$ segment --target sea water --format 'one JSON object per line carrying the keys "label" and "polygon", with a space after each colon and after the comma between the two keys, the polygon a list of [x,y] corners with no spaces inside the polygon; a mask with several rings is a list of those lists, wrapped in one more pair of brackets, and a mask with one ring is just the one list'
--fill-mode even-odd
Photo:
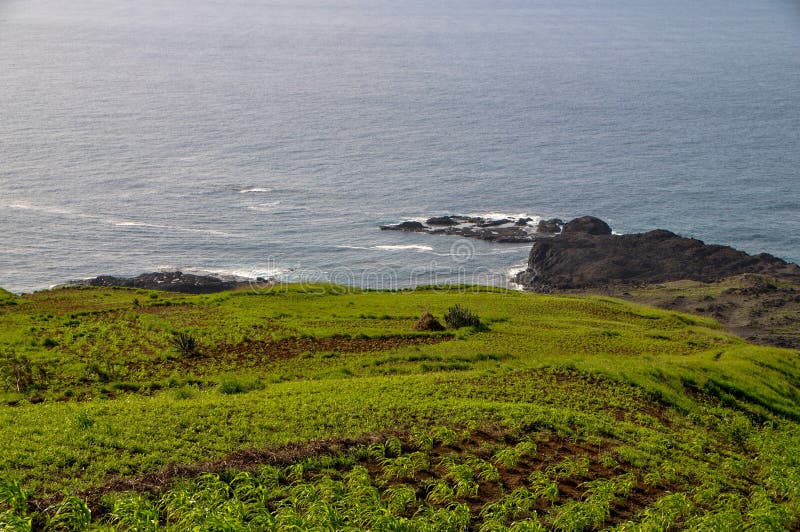
{"label": "sea water", "polygon": [[567,0],[436,1],[308,0],[293,2],[222,0],[7,0],[0,4],[0,286],[20,293],[99,274],[131,275],[161,269],[338,282],[388,288],[449,281],[506,285],[509,273],[522,267],[530,247],[378,230],[380,224],[441,214],[505,214],[568,218],[585,214],[600,216],[621,233],[663,228],[707,241],[800,261],[800,8],[794,0],[621,0],[594,2]]}

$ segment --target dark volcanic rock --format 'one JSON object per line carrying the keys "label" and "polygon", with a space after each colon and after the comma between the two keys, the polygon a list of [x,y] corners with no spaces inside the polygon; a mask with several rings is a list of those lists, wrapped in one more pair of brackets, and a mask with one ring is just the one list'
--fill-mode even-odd
{"label": "dark volcanic rock", "polygon": [[506,218],[502,219],[481,219],[475,224],[479,227],[489,227],[500,226],[508,224],[513,222],[513,220]]}
{"label": "dark volcanic rock", "polygon": [[160,272],[148,273],[130,278],[110,276],[106,275],[87,280],[70,283],[70,285],[106,287],[124,287],[159,290],[197,294],[217,292],[236,288],[245,285],[246,281],[228,280],[208,275],[185,274],[179,271],[172,272]]}
{"label": "dark volcanic rock", "polygon": [[400,231],[421,232],[425,232],[429,229],[425,225],[420,222],[416,221],[405,221],[398,224],[388,225],[384,225],[380,226],[380,230],[395,230]]}
{"label": "dark volcanic rock", "polygon": [[427,219],[426,222],[428,225],[435,226],[452,226],[461,224],[462,217],[446,216],[441,216],[439,217],[432,217]]}
{"label": "dark volcanic rock", "polygon": [[745,273],[755,273],[800,279],[800,267],[767,254],[753,256],[727,246],[707,245],[699,240],[681,237],[667,230],[657,230],[646,233],[625,235],[612,235],[609,225],[597,218],[583,217],[566,224],[563,233],[552,238],[536,240],[530,253],[527,269],[517,275],[517,282],[533,290],[546,291],[553,289],[588,288],[623,283],[637,284],[666,282],[686,279],[707,282]]}
{"label": "dark volcanic rock", "polygon": [[608,235],[612,234],[612,230],[608,224],[598,218],[590,216],[584,216],[572,220],[564,225],[563,229],[563,233],[583,233],[591,235]]}
{"label": "dark volcanic rock", "polygon": [[554,234],[559,233],[563,230],[564,223],[561,219],[555,218],[545,220],[540,220],[537,225],[536,231],[540,233],[549,234]]}
{"label": "dark volcanic rock", "polygon": [[519,223],[522,219],[517,221],[507,218],[497,219],[478,217],[472,217],[456,215],[448,215],[428,218],[425,224],[417,221],[405,221],[398,224],[379,226],[383,230],[388,230],[416,232],[438,235],[443,235],[467,237],[502,243],[526,243],[533,242],[536,238],[534,234],[529,234],[527,230],[527,222]]}

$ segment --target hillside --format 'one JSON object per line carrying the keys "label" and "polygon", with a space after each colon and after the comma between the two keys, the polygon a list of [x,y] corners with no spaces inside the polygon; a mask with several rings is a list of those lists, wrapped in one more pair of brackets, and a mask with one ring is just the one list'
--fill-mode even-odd
{"label": "hillside", "polygon": [[[0,529],[253,530],[299,528],[421,530],[543,530],[796,529],[800,524],[800,362],[797,351],[752,345],[724,331],[717,321],[605,297],[553,296],[468,287],[387,292],[360,291],[333,285],[286,285],[205,295],[104,288],[60,289],[0,300],[0,422],[4,446],[0,459]],[[446,310],[458,303],[481,317],[481,325],[437,332],[414,331],[416,321],[427,309],[442,321]]]}

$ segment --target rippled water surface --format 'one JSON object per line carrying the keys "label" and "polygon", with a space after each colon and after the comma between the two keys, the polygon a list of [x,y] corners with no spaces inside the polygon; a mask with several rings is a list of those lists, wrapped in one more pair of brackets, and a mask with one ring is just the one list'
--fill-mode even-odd
{"label": "rippled water surface", "polygon": [[568,217],[589,213],[605,218],[619,233],[664,228],[705,240],[800,261],[800,9],[794,1],[707,0],[584,2],[559,0],[438,2],[183,0],[8,0],[0,6],[0,286],[25,292],[70,279],[105,273],[132,274],[164,268],[321,279],[373,286],[461,280],[503,283],[506,273],[524,263],[529,246],[460,241],[453,238],[377,231],[379,223],[441,213],[502,213]]}

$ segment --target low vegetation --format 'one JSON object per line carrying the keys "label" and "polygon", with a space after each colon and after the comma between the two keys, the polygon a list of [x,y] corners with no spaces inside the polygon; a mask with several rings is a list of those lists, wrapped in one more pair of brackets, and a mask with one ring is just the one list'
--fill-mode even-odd
{"label": "low vegetation", "polygon": [[[357,291],[331,285],[291,286],[193,296],[126,289],[64,289],[23,296],[0,295],[14,304],[0,304],[0,420],[4,446],[0,458],[0,530],[234,530],[335,529],[426,530],[792,530],[800,524],[800,355],[792,350],[754,346],[728,334],[713,320],[604,298],[557,297],[469,287],[434,287],[398,292]],[[443,316],[449,330],[414,330],[421,313]]]}

